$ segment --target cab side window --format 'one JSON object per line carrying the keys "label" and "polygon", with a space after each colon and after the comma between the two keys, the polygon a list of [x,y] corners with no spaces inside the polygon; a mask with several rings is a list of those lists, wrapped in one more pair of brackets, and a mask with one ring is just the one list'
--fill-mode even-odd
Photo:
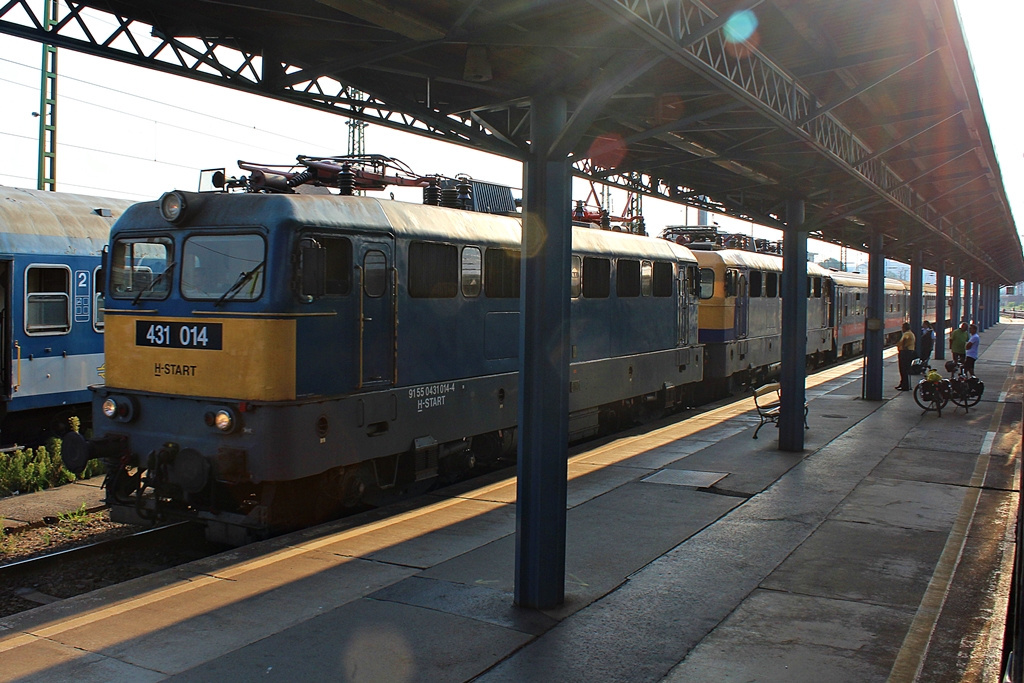
{"label": "cab side window", "polygon": [[700,299],[711,299],[714,295],[715,274],[712,268],[700,268],[700,286],[699,295]]}
{"label": "cab side window", "polygon": [[671,297],[673,294],[673,282],[675,274],[674,264],[660,261],[653,264],[653,295],[656,297]]}
{"label": "cab side window", "polygon": [[408,289],[409,295],[414,298],[454,298],[458,290],[459,268],[459,258],[458,249],[455,245],[423,242],[412,242],[409,248],[409,266]]}
{"label": "cab side window", "polygon": [[583,261],[583,281],[582,288],[584,298],[608,298],[610,294],[610,260],[605,258],[585,257]]}
{"label": "cab side window", "polygon": [[464,297],[471,298],[479,296],[482,288],[482,259],[481,250],[476,247],[464,247],[462,251],[462,262],[461,266],[462,272],[462,292]]}
{"label": "cab side window", "polygon": [[485,250],[484,273],[484,291],[486,296],[490,298],[518,298],[520,294],[520,250],[489,248]]}

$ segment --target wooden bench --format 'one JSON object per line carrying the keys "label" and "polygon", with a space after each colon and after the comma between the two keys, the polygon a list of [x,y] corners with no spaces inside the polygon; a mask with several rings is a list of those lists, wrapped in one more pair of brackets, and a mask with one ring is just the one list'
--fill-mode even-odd
{"label": "wooden bench", "polygon": [[[755,404],[760,422],[753,435],[753,439],[757,439],[760,428],[769,423],[773,423],[777,428],[781,410],[781,385],[777,382],[773,382],[752,390]],[[808,413],[808,404],[804,402],[804,423],[805,429],[810,429],[807,421]]]}

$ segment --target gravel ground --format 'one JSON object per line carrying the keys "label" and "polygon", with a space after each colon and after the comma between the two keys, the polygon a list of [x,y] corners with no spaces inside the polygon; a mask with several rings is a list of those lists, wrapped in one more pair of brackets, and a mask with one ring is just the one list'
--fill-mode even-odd
{"label": "gravel ground", "polygon": [[[0,585],[0,617],[30,609],[53,599],[66,598],[149,573],[155,567],[128,561],[122,557],[97,560],[106,564],[85,569],[81,567],[65,567],[39,575],[19,577]],[[0,530],[0,567],[17,561],[131,534],[137,527],[109,522],[107,510],[94,513],[67,515],[54,524],[21,530],[11,533]]]}

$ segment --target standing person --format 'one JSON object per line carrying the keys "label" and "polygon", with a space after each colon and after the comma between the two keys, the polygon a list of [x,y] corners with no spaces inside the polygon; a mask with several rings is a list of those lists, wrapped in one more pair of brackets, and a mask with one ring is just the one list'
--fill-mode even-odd
{"label": "standing person", "polygon": [[911,364],[916,355],[916,339],[908,322],[904,322],[902,326],[902,335],[896,344],[898,351],[898,364],[900,375],[900,384],[895,387],[898,391],[906,391],[910,390],[910,382],[909,377]]}
{"label": "standing person", "polygon": [[966,322],[962,322],[958,329],[951,331],[949,345],[954,361],[960,364],[964,364],[966,349],[966,344],[969,338],[968,325]]}
{"label": "standing person", "polygon": [[965,369],[973,376],[974,372],[975,363],[978,357],[980,348],[980,337],[978,334],[978,329],[976,325],[972,324],[969,328],[970,336],[965,346],[966,352],[966,356],[964,360]]}
{"label": "standing person", "polygon": [[919,357],[923,363],[927,364],[930,358],[934,346],[935,334],[930,321],[924,321],[919,345],[920,349]]}

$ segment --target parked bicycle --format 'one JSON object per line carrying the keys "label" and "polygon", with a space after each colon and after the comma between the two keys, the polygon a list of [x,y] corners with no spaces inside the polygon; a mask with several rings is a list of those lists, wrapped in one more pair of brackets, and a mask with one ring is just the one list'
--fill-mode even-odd
{"label": "parked bicycle", "polygon": [[938,416],[941,417],[941,411],[948,403],[952,394],[951,382],[934,369],[929,368],[924,372],[925,376],[916,385],[913,392],[915,402],[925,411],[936,411]]}
{"label": "parked bicycle", "polygon": [[984,382],[966,370],[963,364],[950,360],[945,363],[945,368],[950,374],[949,380],[951,392],[950,399],[958,406],[962,407],[966,410],[975,405],[980,401],[984,391]]}

